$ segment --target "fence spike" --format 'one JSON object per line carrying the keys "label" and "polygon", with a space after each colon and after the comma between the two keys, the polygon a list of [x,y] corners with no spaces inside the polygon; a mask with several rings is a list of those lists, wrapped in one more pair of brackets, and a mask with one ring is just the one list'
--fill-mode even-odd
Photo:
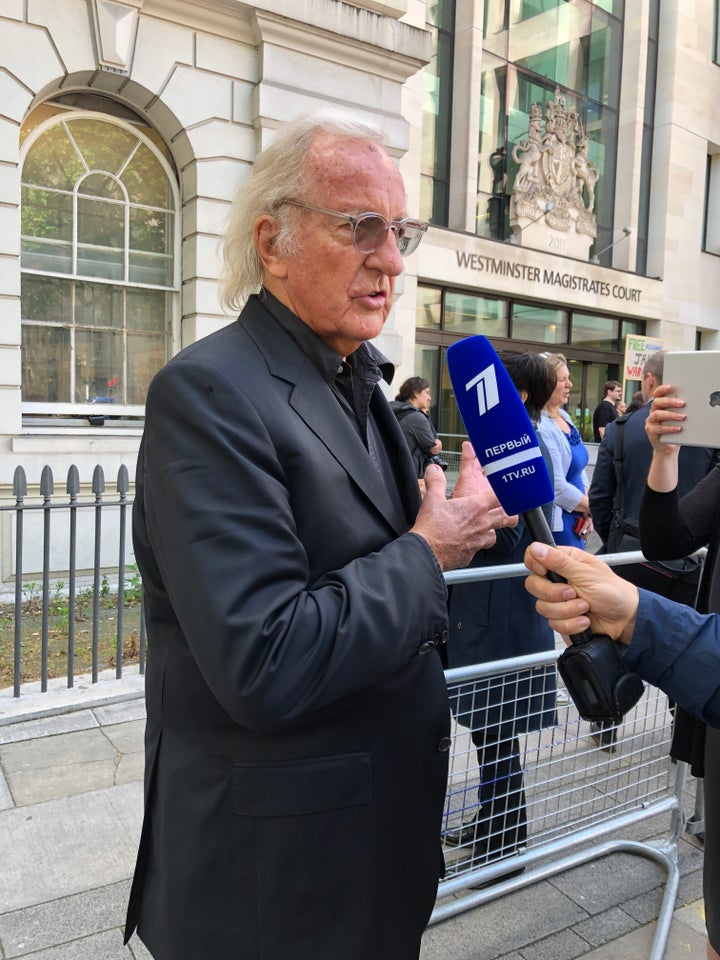
{"label": "fence spike", "polygon": [[27,482],[25,470],[22,466],[17,466],[14,472],[13,481],[13,494],[18,502],[21,502],[27,495]]}
{"label": "fence spike", "polygon": [[67,482],[66,489],[72,500],[76,499],[79,493],[80,489],[79,472],[77,466],[73,464],[69,468],[67,476]]}
{"label": "fence spike", "polygon": [[42,470],[40,484],[40,492],[46,501],[50,499],[54,492],[54,481],[52,469],[47,464]]}
{"label": "fence spike", "polygon": [[124,496],[128,494],[129,488],[129,473],[126,465],[122,464],[119,469],[117,480],[117,492]]}
{"label": "fence spike", "polygon": [[92,484],[92,490],[96,497],[100,496],[104,492],[105,488],[104,472],[102,466],[97,465],[93,471]]}

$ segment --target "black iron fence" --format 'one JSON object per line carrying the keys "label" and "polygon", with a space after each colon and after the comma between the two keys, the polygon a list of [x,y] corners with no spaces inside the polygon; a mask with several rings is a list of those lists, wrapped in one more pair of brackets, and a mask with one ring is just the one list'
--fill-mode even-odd
{"label": "black iron fence", "polygon": [[38,492],[29,494],[25,469],[16,467],[13,480],[13,502],[0,503],[3,551],[3,571],[0,598],[0,666],[7,681],[11,648],[13,696],[19,697],[23,680],[40,680],[40,691],[46,691],[49,677],[66,675],[68,688],[73,686],[77,673],[89,672],[95,683],[102,668],[115,668],[116,678],[122,677],[123,662],[133,661],[144,673],[146,645],[140,578],[134,566],[128,534],[128,520],[132,503],[128,471],[123,464],[119,469],[114,490],[107,491],[103,467],[95,466],[90,486],[82,487],[76,465],[69,468],[64,491],[56,491],[53,473],[48,465],[42,471]]}

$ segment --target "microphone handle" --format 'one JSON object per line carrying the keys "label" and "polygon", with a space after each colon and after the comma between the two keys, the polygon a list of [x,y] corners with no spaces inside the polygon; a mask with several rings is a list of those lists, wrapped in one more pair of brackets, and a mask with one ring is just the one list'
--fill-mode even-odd
{"label": "microphone handle", "polygon": [[[556,544],[544,513],[540,507],[534,507],[520,514],[533,540],[555,548]],[[589,628],[579,634],[571,635],[570,640],[575,645],[585,643],[592,639],[593,635]],[[552,571],[548,571],[546,575],[550,581],[562,583],[567,582],[563,577]]]}

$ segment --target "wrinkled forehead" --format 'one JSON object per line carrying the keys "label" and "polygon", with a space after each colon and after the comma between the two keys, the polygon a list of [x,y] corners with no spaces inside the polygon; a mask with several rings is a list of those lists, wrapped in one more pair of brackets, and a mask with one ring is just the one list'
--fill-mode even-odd
{"label": "wrinkled forehead", "polygon": [[339,191],[343,193],[380,190],[388,193],[396,191],[404,192],[402,177],[391,159],[381,146],[370,141],[321,133],[314,138],[308,152],[307,171],[318,194],[332,194]]}

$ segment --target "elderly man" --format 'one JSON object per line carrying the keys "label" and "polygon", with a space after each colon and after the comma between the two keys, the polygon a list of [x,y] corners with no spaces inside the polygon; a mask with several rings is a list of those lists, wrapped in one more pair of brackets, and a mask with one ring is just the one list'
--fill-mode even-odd
{"label": "elderly man", "polygon": [[158,374],[149,391],[134,513],[134,544],[144,583],[150,649],[147,681],[146,812],[125,934],[136,929],[156,960],[411,960],[416,957],[442,869],[440,831],[450,739],[448,706],[438,646],[445,642],[448,621],[443,571],[465,565],[476,551],[495,542],[494,529],[509,523],[487,486],[468,443],[453,497],[446,500],[444,473],[430,466],[423,505],[407,445],[378,381],[390,375],[389,363],[367,341],[380,334],[392,304],[395,279],[427,227],[405,215],[403,181],[374,131],[351,122],[313,120],[292,124],[261,154],[233,204],[225,247],[224,302],[236,308],[248,298],[238,321],[183,351]]}

